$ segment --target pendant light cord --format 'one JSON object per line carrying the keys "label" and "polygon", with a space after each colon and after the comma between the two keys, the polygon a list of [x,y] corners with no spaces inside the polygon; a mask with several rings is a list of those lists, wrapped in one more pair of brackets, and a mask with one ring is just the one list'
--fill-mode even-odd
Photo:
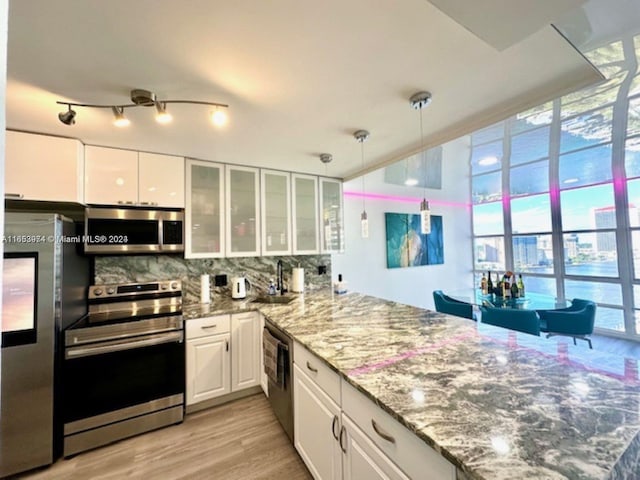
{"label": "pendant light cord", "polygon": [[363,212],[366,211],[365,206],[365,177],[366,173],[364,173],[364,168],[365,164],[364,157],[364,141],[361,141],[361,160],[363,173],[362,178],[362,190],[363,208]]}
{"label": "pendant light cord", "polygon": [[420,129],[421,151],[420,149],[421,163],[422,166],[425,170],[425,175],[423,189],[423,196],[426,200],[426,163],[424,157],[424,150],[423,127],[423,108],[419,108],[420,120]]}

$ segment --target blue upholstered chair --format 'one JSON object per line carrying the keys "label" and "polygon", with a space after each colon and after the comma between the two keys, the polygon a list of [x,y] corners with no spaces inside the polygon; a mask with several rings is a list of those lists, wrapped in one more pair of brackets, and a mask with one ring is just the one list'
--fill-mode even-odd
{"label": "blue upholstered chair", "polygon": [[575,345],[578,338],[587,341],[591,350],[592,346],[591,339],[587,336],[593,333],[596,309],[596,304],[591,301],[580,299],[573,299],[571,304],[568,308],[549,310],[537,310],[540,317],[540,328],[542,332],[546,332],[548,337],[556,335],[567,336],[572,336]]}
{"label": "blue upholstered chair", "polygon": [[440,290],[435,290],[433,294],[436,311],[474,320],[476,319],[473,313],[473,306],[469,303],[454,299],[446,295]]}
{"label": "blue upholstered chair", "polygon": [[516,309],[506,308],[496,308],[485,304],[480,307],[482,323],[485,323],[534,335],[540,336],[540,321],[537,313],[533,310]]}

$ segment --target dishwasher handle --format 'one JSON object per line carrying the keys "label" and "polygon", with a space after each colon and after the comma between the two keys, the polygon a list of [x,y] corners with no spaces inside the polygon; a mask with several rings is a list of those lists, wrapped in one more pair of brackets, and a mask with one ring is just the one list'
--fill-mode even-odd
{"label": "dishwasher handle", "polygon": [[65,350],[65,359],[69,359],[92,356],[145,347],[159,345],[169,343],[182,343],[184,338],[182,331],[159,334],[149,335],[126,341],[113,341],[97,344],[85,346],[70,347]]}

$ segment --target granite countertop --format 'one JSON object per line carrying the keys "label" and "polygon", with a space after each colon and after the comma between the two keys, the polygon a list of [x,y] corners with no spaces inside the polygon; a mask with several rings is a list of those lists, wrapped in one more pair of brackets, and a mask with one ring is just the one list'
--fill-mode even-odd
{"label": "granite countertop", "polygon": [[473,479],[490,480],[513,479],[570,479],[627,480],[639,478],[640,450],[640,385],[637,361],[605,354],[553,338],[537,337],[356,293],[337,295],[326,290],[297,296],[289,305],[276,305],[217,298],[210,305],[186,305],[185,318],[258,310],[270,321],[325,361],[329,366]]}

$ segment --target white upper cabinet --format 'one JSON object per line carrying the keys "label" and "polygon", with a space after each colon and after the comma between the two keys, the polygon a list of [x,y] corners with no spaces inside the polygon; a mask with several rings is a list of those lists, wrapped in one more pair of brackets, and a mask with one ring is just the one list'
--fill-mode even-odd
{"label": "white upper cabinet", "polygon": [[147,153],[141,151],[138,156],[138,172],[139,178],[138,201],[140,205],[154,205],[173,208],[184,208],[185,204],[184,179],[184,157]]}
{"label": "white upper cabinet", "polygon": [[320,218],[321,253],[333,253],[344,252],[344,230],[343,207],[342,182],[336,179],[324,178],[319,178],[321,207]]}
{"label": "white upper cabinet", "polygon": [[82,143],[78,140],[12,131],[6,131],[5,181],[5,193],[7,198],[21,198],[33,200],[83,202],[84,198],[83,184],[84,156],[84,149]]}
{"label": "white upper cabinet", "polygon": [[184,161],[183,157],[144,153],[129,150],[92,146],[86,146],[85,151],[85,202],[91,204],[118,205],[141,205],[180,208],[184,208]]}
{"label": "white upper cabinet", "polygon": [[186,163],[186,193],[185,226],[186,239],[185,258],[200,258],[223,257],[225,253],[224,244],[224,219],[223,215],[224,193],[224,165],[189,159]]}
{"label": "white upper cabinet", "polygon": [[318,214],[318,178],[310,175],[292,174],[293,194],[293,254],[312,254],[319,253]]}
{"label": "white upper cabinet", "polygon": [[129,150],[90,146],[85,146],[85,202],[89,204],[122,205],[136,205],[138,201],[138,152]]}
{"label": "white upper cabinet", "polygon": [[255,168],[226,165],[226,204],[227,208],[226,221],[226,251],[228,257],[256,256],[260,254],[259,203],[259,171]]}
{"label": "white upper cabinet", "polygon": [[262,255],[291,255],[291,244],[291,200],[290,173],[267,170],[261,170],[261,215],[262,235],[261,239]]}

